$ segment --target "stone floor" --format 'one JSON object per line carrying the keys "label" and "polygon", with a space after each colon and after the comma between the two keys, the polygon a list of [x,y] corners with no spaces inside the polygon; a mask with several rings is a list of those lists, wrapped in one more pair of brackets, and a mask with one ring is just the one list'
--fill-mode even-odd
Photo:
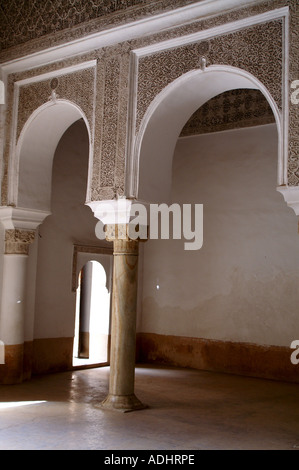
{"label": "stone floor", "polygon": [[136,396],[148,405],[147,409],[130,413],[103,411],[95,406],[106,396],[110,368],[90,369],[37,377],[28,382],[18,385],[0,387],[0,450],[44,449],[51,450],[61,449],[110,450],[175,450],[282,449],[290,450],[299,449],[299,385],[200,371],[143,365],[136,368]]}

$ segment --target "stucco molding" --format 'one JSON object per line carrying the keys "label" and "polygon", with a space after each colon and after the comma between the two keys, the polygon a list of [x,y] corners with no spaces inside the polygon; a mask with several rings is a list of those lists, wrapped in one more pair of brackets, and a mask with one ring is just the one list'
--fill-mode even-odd
{"label": "stucco molding", "polygon": [[19,254],[28,255],[29,251],[29,245],[34,241],[36,234],[36,230],[38,227],[50,213],[49,212],[37,211],[11,207],[0,207],[0,219],[5,231],[5,254]]}
{"label": "stucco molding", "polygon": [[[71,18],[66,28],[54,34],[45,34],[36,27],[36,32],[39,37],[34,40],[28,41],[29,37],[23,38],[19,45],[15,42],[15,47],[4,50],[0,57],[5,64],[7,73],[11,73],[8,69],[24,67],[29,68],[79,54],[84,54],[89,51],[136,38],[145,36],[188,23],[196,18],[206,18],[262,3],[262,0],[203,0],[199,1],[185,0],[169,0],[151,1],[143,0],[140,5],[134,8],[126,7],[124,11],[111,13],[107,8],[99,18],[92,19],[92,15],[90,11],[85,14],[86,21],[79,25],[74,25]],[[90,8],[90,2],[85,2],[79,9],[82,15],[82,9]],[[26,34],[30,34],[26,25],[26,19],[22,18],[23,27]],[[54,6],[62,0],[56,0],[52,6],[53,12],[57,17],[57,10]],[[127,2],[121,1],[122,9]],[[16,36],[10,40],[18,41]],[[18,57],[10,61],[9,57]],[[46,19],[49,24],[49,14]],[[18,59],[23,56],[22,62]],[[59,9],[63,11],[63,6]]]}
{"label": "stucco molding", "polygon": [[23,208],[17,208],[9,206],[5,207],[3,205],[0,209],[0,220],[5,230],[21,229],[28,230],[35,230],[51,213],[47,211],[31,210]]}
{"label": "stucco molding", "polygon": [[277,191],[282,194],[283,197],[288,207],[289,207],[295,212],[296,216],[299,216],[299,187],[291,186],[284,185],[284,186],[277,187]]}

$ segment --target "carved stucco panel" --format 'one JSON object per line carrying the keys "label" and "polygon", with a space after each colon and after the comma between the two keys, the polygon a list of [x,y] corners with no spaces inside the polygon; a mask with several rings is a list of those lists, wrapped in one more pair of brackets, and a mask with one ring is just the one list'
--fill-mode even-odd
{"label": "carved stucco panel", "polygon": [[101,168],[100,183],[102,187],[114,187],[114,174],[117,143],[118,119],[119,86],[120,72],[120,66],[118,58],[113,58],[105,64],[105,85],[104,98],[103,121],[102,141],[101,152]]}
{"label": "carved stucco panel", "polygon": [[7,99],[6,122],[4,132],[3,155],[2,171],[1,192],[1,205],[7,205],[8,180],[8,166],[10,147],[11,134],[12,134],[13,98],[14,82],[11,76],[8,77],[7,92]]}
{"label": "carved stucco panel", "polygon": [[[299,29],[298,2],[283,0],[264,1],[254,6],[233,11],[213,18],[195,20],[191,23],[150,36],[139,38],[129,42],[124,49],[122,45],[104,50],[95,51],[98,57],[97,76],[95,133],[93,170],[91,189],[91,200],[109,199],[124,193],[125,154],[127,134],[129,62],[128,49],[133,49],[157,42],[208,28],[289,4],[291,13],[290,61],[290,81],[298,79],[299,61],[298,33]],[[207,55],[208,64],[226,64],[243,68],[259,78],[270,91],[278,106],[282,107],[282,86],[283,70],[282,66],[283,26],[281,21],[276,20],[223,36],[216,37],[197,44],[190,45],[159,53],[141,59],[139,65],[137,120],[137,130],[143,116],[152,99],[169,83],[184,73],[198,66],[200,55]],[[299,106],[290,106],[289,121],[289,184],[299,185],[299,143],[298,130]],[[27,102],[33,97],[36,108],[45,102],[50,95],[49,82],[45,82],[39,87],[35,88],[40,97],[30,95],[29,88],[21,90],[24,95],[21,99]],[[81,85],[77,89],[78,104],[92,121],[92,107],[91,98],[84,90],[89,80],[78,80]],[[73,86],[66,82],[64,92],[61,87],[63,78],[59,76],[58,96],[74,101],[73,91],[69,94],[68,90]],[[23,116],[19,116],[18,133],[30,113],[31,107],[26,105]],[[78,58],[68,59],[68,64],[78,62]],[[6,170],[4,166],[4,183],[3,188],[5,193],[5,174]],[[44,68],[47,69],[58,66],[54,64]],[[26,76],[35,74],[29,70]]]}
{"label": "carved stucco panel", "polygon": [[[94,81],[95,75],[93,67],[64,75],[58,76],[55,90],[57,98],[69,100],[79,106],[84,113],[89,123],[91,129],[93,128],[94,96]],[[36,83],[32,83],[20,87],[17,129],[17,139],[24,125],[32,113],[38,108],[51,99],[51,91],[52,93],[51,83],[53,79],[48,79]]]}
{"label": "carved stucco panel", "polygon": [[[140,59],[138,69],[137,105],[136,114],[136,133],[137,133],[143,116],[151,102],[167,85],[187,72],[198,67],[202,54],[207,58],[208,64],[225,64],[243,69],[251,73],[261,81],[269,90],[281,110],[282,104],[283,57],[283,25],[282,20],[275,20],[267,23],[254,26],[232,33],[191,44],[152,54]],[[107,48],[100,57],[101,67],[98,63],[98,79],[96,125],[95,156],[93,170],[92,193],[92,200],[109,199],[124,195],[125,155],[126,143],[128,103],[128,85],[129,67],[127,50],[130,44],[125,44]]]}
{"label": "carved stucco panel", "polygon": [[[145,0],[123,0],[110,2],[94,1],[91,7],[89,2],[72,1],[75,11],[70,9],[68,3],[64,0],[56,0],[48,3],[52,4],[49,12],[36,1],[32,0],[33,6],[30,13],[26,7],[27,0],[15,1],[6,2],[9,12],[5,11],[1,25],[3,29],[0,57],[3,61],[19,57],[68,42],[102,30],[136,21],[153,15],[183,7],[199,1],[197,0],[157,0],[153,1]],[[178,36],[213,27],[227,22],[233,21],[287,5],[292,9],[296,8],[297,0],[265,0],[244,7],[231,10],[209,18],[194,18],[194,22],[188,23],[177,28],[163,31],[152,37],[144,37],[138,39],[139,46],[151,42],[158,42],[164,39]],[[22,7],[26,9],[22,16]],[[58,10],[55,6],[60,5]]]}
{"label": "carved stucco panel", "polygon": [[30,244],[34,242],[36,231],[32,230],[9,229],[5,231],[5,254],[23,254],[28,255],[29,249]]}
{"label": "carved stucco panel", "polygon": [[10,0],[4,2],[0,12],[0,49],[4,51],[10,47],[24,44],[23,48],[32,52],[37,49],[54,46],[66,40],[72,40],[103,29],[136,20],[165,11],[185,6],[194,2],[194,0],[104,0],[46,0],[42,2],[38,0]]}
{"label": "carved stucco panel", "polygon": [[[288,176],[288,184],[294,186],[299,186],[299,105],[293,104],[289,98],[289,141]],[[297,1],[294,1],[292,5],[290,19],[290,40],[289,49],[290,53],[289,70],[289,86],[291,86],[292,81],[299,80],[299,5]]]}
{"label": "carved stucco panel", "polygon": [[116,196],[122,196],[124,192],[125,170],[125,158],[127,135],[128,85],[129,69],[130,65],[129,56],[129,48],[127,44],[124,44],[102,51],[98,62],[97,83],[96,128],[92,185],[92,200],[105,199],[112,199]]}
{"label": "carved stucco panel", "polygon": [[228,65],[243,69],[251,73],[267,87],[280,109],[282,105],[282,62],[283,58],[282,53],[283,29],[282,22],[277,20],[236,32],[204,41],[204,45],[200,43],[187,45],[170,50],[160,52],[140,59],[139,63],[136,131],[138,131],[141,121],[152,100],[170,83],[188,71],[198,68],[201,55],[206,56],[207,64]]}

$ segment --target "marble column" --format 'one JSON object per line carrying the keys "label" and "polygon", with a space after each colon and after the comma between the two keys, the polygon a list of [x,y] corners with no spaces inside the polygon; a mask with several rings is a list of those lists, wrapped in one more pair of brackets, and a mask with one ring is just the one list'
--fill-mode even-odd
{"label": "marble column", "polygon": [[24,342],[24,332],[26,301],[26,290],[27,268],[29,248],[35,237],[35,230],[15,229],[5,230],[5,249],[3,259],[3,273],[0,322],[0,339],[4,342],[5,363],[0,365],[0,383],[11,384],[22,382],[24,374],[25,347]]}
{"label": "marble column", "polygon": [[114,247],[113,295],[112,298],[112,322],[111,341],[109,394],[106,399],[102,402],[101,407],[107,409],[112,409],[125,412],[146,408],[134,394],[135,372],[136,336],[137,283],[138,271],[138,240],[131,240],[128,236],[128,225],[124,224],[107,226],[106,235],[107,240],[113,241]]}

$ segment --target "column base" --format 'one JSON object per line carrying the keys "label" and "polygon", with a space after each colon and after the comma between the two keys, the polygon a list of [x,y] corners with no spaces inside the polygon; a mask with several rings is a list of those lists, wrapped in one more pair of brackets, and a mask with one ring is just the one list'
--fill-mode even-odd
{"label": "column base", "polygon": [[140,402],[140,401],[134,394],[130,395],[115,395],[109,394],[103,402],[98,406],[102,409],[119,411],[124,413],[127,412],[140,410],[148,408],[147,406]]}

